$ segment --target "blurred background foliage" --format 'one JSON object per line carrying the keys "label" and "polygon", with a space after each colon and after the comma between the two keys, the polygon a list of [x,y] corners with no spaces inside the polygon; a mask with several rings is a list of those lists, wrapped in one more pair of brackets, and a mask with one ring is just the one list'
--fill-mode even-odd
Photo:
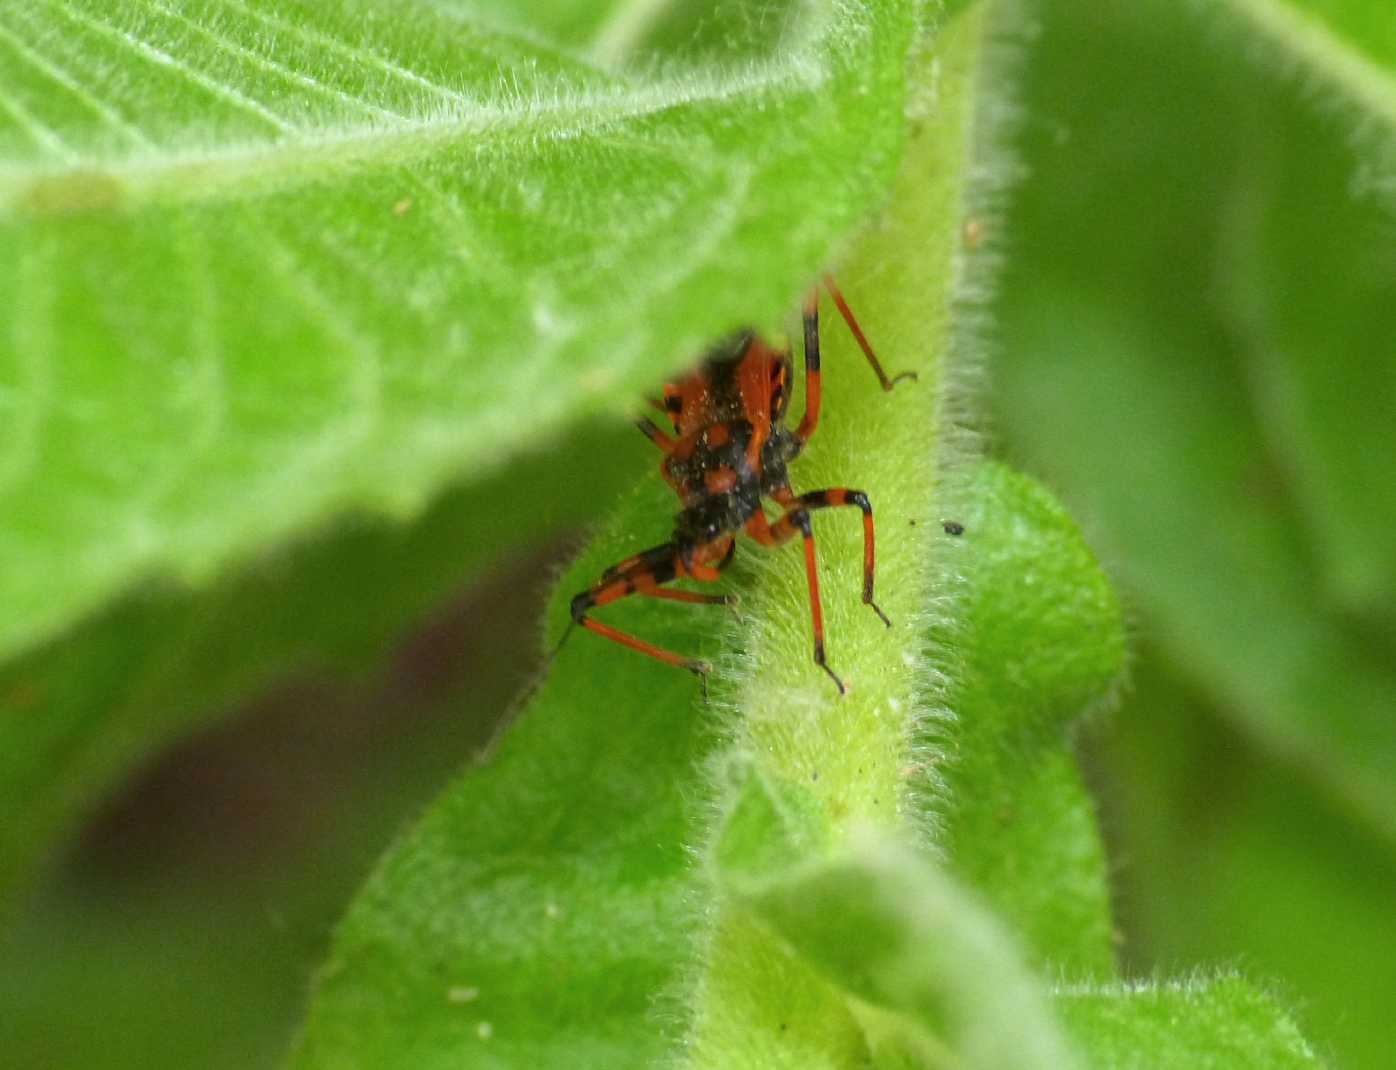
{"label": "blurred background foliage", "polygon": [[1396,256],[1391,199],[1374,180],[1373,158],[1331,90],[1287,69],[1241,25],[1192,4],[1054,4],[1029,52],[1021,156],[1028,169],[1006,224],[1013,245],[998,307],[1002,343],[991,400],[1003,449],[1022,466],[1046,478],[1072,507],[1133,606],[1137,644],[1133,686],[1117,717],[1095,726],[1085,743],[1115,864],[1124,959],[1137,973],[1227,962],[1273,984],[1335,1066],[1390,1065],[1389,998],[1396,984],[1396,617],[1392,461],[1396,429]]}
{"label": "blurred background foliage", "polygon": [[[1001,452],[1051,483],[1075,511],[1131,603],[1137,643],[1132,685],[1118,714],[1093,724],[1081,740],[1115,862],[1121,957],[1137,975],[1232,966],[1273,988],[1336,1067],[1388,1067],[1390,994],[1396,991],[1396,675],[1393,440],[1396,436],[1396,247],[1392,199],[1343,106],[1205,4],[1080,2],[1043,5],[1037,34],[1025,44],[1020,155],[1025,175],[1011,202],[989,406]],[[336,916],[379,852],[483,741],[527,675],[542,595],[560,552],[557,531],[588,518],[588,501],[551,509],[546,527],[476,572],[440,566],[418,598],[405,598],[341,653],[346,664],[379,650],[372,672],[297,671],[251,700],[207,699],[236,706],[218,727],[172,747],[106,804],[61,862],[25,899],[0,947],[0,1063],[22,1067],[272,1066],[284,1049]],[[329,588],[339,567],[387,572],[414,537],[445,546],[473,500],[467,487],[405,535],[359,531],[292,553],[286,568],[319,555]],[[611,479],[595,508],[647,466],[642,442],[588,430],[516,476],[540,484],[551,461],[578,480]],[[385,634],[416,620],[386,653]],[[585,5],[559,6],[582,24]]]}

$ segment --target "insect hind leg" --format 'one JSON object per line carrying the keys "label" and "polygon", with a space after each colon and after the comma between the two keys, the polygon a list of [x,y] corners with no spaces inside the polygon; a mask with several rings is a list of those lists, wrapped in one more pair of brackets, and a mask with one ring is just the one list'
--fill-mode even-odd
{"label": "insect hind leg", "polygon": [[567,634],[578,625],[596,634],[642,654],[699,676],[706,697],[707,691],[706,678],[712,667],[707,661],[670,651],[599,621],[590,615],[592,610],[635,594],[677,601],[726,604],[726,596],[662,589],[662,585],[686,574],[677,545],[670,542],[630,558],[607,570],[598,583],[574,596],[570,605],[572,621]]}
{"label": "insect hind leg", "polygon": [[773,525],[768,523],[764,514],[758,512],[748,522],[746,530],[758,543],[770,547],[779,546],[798,534],[802,537],[813,634],[813,660],[833,681],[840,695],[845,694],[847,689],[843,681],[827,663],[822,609],[816,561],[814,537],[808,509],[798,504]]}

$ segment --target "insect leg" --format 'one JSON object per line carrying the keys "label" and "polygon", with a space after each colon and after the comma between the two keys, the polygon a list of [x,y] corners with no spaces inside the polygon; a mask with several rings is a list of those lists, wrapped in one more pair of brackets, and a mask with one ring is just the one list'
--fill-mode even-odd
{"label": "insect leg", "polygon": [[805,373],[805,411],[795,433],[802,445],[812,436],[817,426],[821,403],[821,389],[820,348],[817,290],[807,298],[803,311],[803,326]]}
{"label": "insect leg", "polygon": [[[659,586],[678,578],[684,571],[677,547],[671,543],[648,550],[608,569],[599,582],[573,598],[570,606],[573,622],[601,636],[667,664],[688,670],[701,678],[706,694],[706,675],[712,667],[705,661],[677,654],[630,635],[594,619],[588,615],[591,610],[634,594],[673,599],[689,592],[661,591]],[[692,601],[703,600],[700,596]]]}
{"label": "insect leg", "polygon": [[638,590],[634,593],[644,596],[679,602],[698,604],[728,605],[733,603],[733,597],[725,594],[710,594],[685,590],[666,588],[656,588],[652,590]]}
{"label": "insect leg", "polygon": [[917,374],[913,371],[900,372],[889,379],[846,301],[830,275],[824,275],[823,282],[873,370],[877,376],[884,391],[890,391],[896,383],[904,379],[917,380]]}
{"label": "insect leg", "polygon": [[673,439],[662,431],[655,423],[646,417],[639,417],[635,422],[638,429],[666,454],[673,451],[675,444]]}
{"label": "insect leg", "polygon": [[814,660],[832,679],[841,695],[846,693],[845,685],[835,672],[828,666],[825,653],[822,611],[817,572],[813,534],[808,509],[797,507],[785,514],[775,525],[769,524],[764,514],[758,511],[747,523],[745,530],[762,545],[777,546],[787,541],[798,531],[803,539],[807,581],[810,598],[814,644]]}
{"label": "insect leg", "polygon": [[864,577],[862,601],[872,608],[885,625],[890,626],[890,621],[874,600],[875,546],[873,512],[868,496],[863,491],[847,488],[830,488],[810,492],[795,498],[788,489],[781,493],[773,494],[777,501],[792,508],[802,507],[809,510],[847,506],[855,506],[863,512],[864,543]]}

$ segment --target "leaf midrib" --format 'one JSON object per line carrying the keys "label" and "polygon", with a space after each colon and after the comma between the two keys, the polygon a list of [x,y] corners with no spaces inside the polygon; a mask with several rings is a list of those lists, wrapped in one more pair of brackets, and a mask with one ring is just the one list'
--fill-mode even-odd
{"label": "leaf midrib", "polygon": [[[354,98],[363,108],[400,121],[388,126],[380,122],[321,127],[287,126],[284,138],[165,151],[130,124],[106,115],[106,122],[137,138],[132,152],[120,157],[85,157],[69,163],[40,162],[19,164],[0,162],[0,222],[68,215],[96,209],[139,209],[153,203],[188,204],[277,193],[324,181],[327,175],[345,178],[368,171],[413,163],[469,137],[489,141],[492,149],[594,134],[616,124],[684,108],[714,104],[781,91],[815,91],[831,74],[816,45],[729,71],[686,72],[670,81],[638,85],[618,80],[610,90],[575,90],[565,84],[551,86],[554,95],[501,104],[477,100],[427,81],[428,86],[451,95],[458,106],[433,115],[397,114],[366,99]],[[414,72],[393,63],[393,68],[418,79]]]}

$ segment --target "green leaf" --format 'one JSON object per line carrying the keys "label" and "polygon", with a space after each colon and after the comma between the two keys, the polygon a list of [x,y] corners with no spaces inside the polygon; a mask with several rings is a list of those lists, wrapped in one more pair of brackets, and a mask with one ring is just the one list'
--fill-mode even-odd
{"label": "green leaf", "polygon": [[[970,363],[981,356],[974,331],[976,270],[952,260],[966,215],[993,235],[992,188],[1003,177],[995,156],[1001,34],[1009,12],[975,7],[948,26],[918,67],[925,90],[914,104],[921,112],[887,219],[863,239],[845,273],[859,272],[863,319],[877,325],[883,351],[920,359],[916,389],[884,399],[866,378],[847,381],[802,464],[810,485],[843,484],[852,472],[874,502],[882,535],[878,545],[878,599],[895,625],[889,634],[857,602],[825,600],[830,662],[850,682],[850,694],[831,706],[828,685],[810,677],[806,596],[797,573],[775,571],[775,562],[761,566],[761,584],[742,598],[748,626],[722,666],[724,689],[742,715],[733,729],[735,745],[783,798],[799,783],[814,797],[805,805],[831,848],[862,825],[897,829],[921,806],[920,756],[911,738],[942,713],[927,645],[932,625],[946,622],[948,562],[955,538],[941,528],[955,499],[939,492],[955,482],[961,446],[953,417]],[[719,907],[711,920],[691,993],[685,1067],[843,1067],[870,1058],[870,1030],[811,964],[785,954],[778,940],[755,924],[744,907]],[[861,542],[856,529],[830,526],[819,537],[825,559],[856,561]],[[955,301],[944,319],[945,297],[925,290],[933,280],[945,280]],[[948,393],[939,404],[924,395],[935,384]]]}
{"label": "green leaf", "polygon": [[[1385,416],[1396,403],[1396,378],[1371,347],[1390,328],[1389,281],[1396,264],[1386,233],[1396,209],[1396,24],[1385,4],[1353,0],[1230,0],[1244,34],[1270,42],[1280,80],[1299,70],[1301,92],[1246,92],[1244,152],[1238,160],[1234,206],[1225,225],[1221,263],[1248,376],[1269,448],[1285,471],[1297,510],[1313,541],[1322,546],[1325,593],[1351,612],[1382,615],[1396,623],[1387,594],[1396,582],[1396,555],[1390,554],[1390,532],[1396,521],[1396,489],[1385,475]],[[1307,279],[1343,280],[1344,285],[1296,285],[1298,271]]]}
{"label": "green leaf", "polygon": [[[1341,131],[1313,114],[1291,85],[1192,44],[1200,22],[1171,5],[1150,3],[1095,24],[1068,11],[1053,11],[1025,93],[1072,103],[1072,153],[1062,152],[1061,130],[1045,123],[1027,130],[1022,149],[1034,181],[1023,186],[1012,215],[1019,238],[1000,302],[1006,346],[998,371],[1001,424],[1018,454],[1051,479],[1082,513],[1150,620],[1157,641],[1219,698],[1225,711],[1274,754],[1294,763],[1390,842],[1396,843],[1396,722],[1389,716],[1396,654],[1391,638],[1389,535],[1396,497],[1380,468],[1391,451],[1390,422],[1379,417],[1396,399],[1385,340],[1396,330],[1390,219],[1381,203],[1351,196],[1352,162]],[[1115,139],[1121,99],[1146,133]],[[1140,77],[1160,53],[1178,58],[1176,76]],[[1225,197],[1218,197],[1218,175],[1234,177]]]}
{"label": "green leaf", "polygon": [[1227,977],[1213,982],[1189,981],[1164,984],[1135,984],[1069,990],[1058,994],[1056,1004],[1066,1025],[1088,1051],[1091,1065],[1110,1070],[1194,1070],[1199,1067],[1235,1068],[1239,1070],[1283,1070],[1319,1067],[1323,1065],[1293,1023],[1268,997],[1237,977]]}
{"label": "green leaf", "polygon": [[[717,659],[712,703],[703,703],[693,678],[584,633],[573,636],[487,766],[460,780],[387,858],[349,911],[320,980],[294,1062],[299,1067],[358,1065],[643,1066],[680,1047],[694,1054],[706,1040],[681,1033],[714,1007],[694,992],[714,988],[704,966],[721,954],[703,931],[711,893],[692,863],[692,847],[712,840],[712,816],[725,810],[733,734],[749,754],[763,734],[807,792],[781,795],[807,817],[817,840],[861,816],[896,824],[909,719],[918,712],[924,618],[934,576],[927,566],[949,538],[940,528],[931,490],[940,471],[935,439],[944,386],[940,361],[950,328],[944,309],[959,238],[960,186],[981,27],[974,19],[936,42],[941,76],[931,100],[922,98],[917,135],[888,217],[860,239],[856,254],[840,271],[841,283],[891,370],[916,369],[921,379],[884,395],[836,318],[823,332],[825,403],[818,433],[793,473],[800,489],[853,483],[872,497],[878,522],[878,598],[895,625],[890,633],[859,599],[862,531],[855,518],[826,513],[817,519],[829,660],[851,685],[843,699],[811,660],[808,597],[798,553],[740,552],[730,574],[742,597],[739,620],[721,609],[628,600],[606,610],[606,620],[668,648]],[[570,597],[618,559],[666,539],[673,507],[669,489],[652,477],[618,511],[562,581],[549,613],[551,640],[563,634]],[[812,1044],[825,1054],[864,1047],[861,1031],[812,1007],[787,1038],[794,1053]],[[782,856],[757,835],[731,850],[755,865]],[[767,807],[758,795],[737,811],[758,830]],[[732,702],[743,710],[740,723],[723,714]]]}
{"label": "green leaf", "polygon": [[[5,1016],[5,1061],[10,1066],[100,1066],[108,1070],[135,1070],[196,1065],[216,1070],[274,1066],[285,1045],[300,987],[304,949],[280,928],[276,940],[267,935],[266,886],[260,886],[234,905],[202,888],[183,902],[169,903],[169,888],[117,895],[89,886],[82,893],[55,897],[15,928],[7,928],[0,956],[0,1000]],[[76,1003],[84,1007],[82,1027],[75,1028],[71,1010]]]}
{"label": "green leaf", "polygon": [[[1079,1064],[1058,1032],[1043,992],[1019,962],[1012,941],[998,923],[938,868],[895,844],[881,840],[854,838],[848,847],[829,858],[762,879],[749,877],[732,882],[737,900],[799,955],[857,1000],[901,1014],[918,1028],[874,1015],[865,1022],[876,1066],[887,1066],[899,1051],[908,1066],[1011,1067],[1065,1070]],[[782,1065],[755,1058],[741,1065]]]}
{"label": "green leaf", "polygon": [[[1075,511],[1121,582],[1147,648],[1120,736],[1092,761],[1114,839],[1124,960],[1130,975],[1241,963],[1299,1010],[1306,1030],[1342,1066],[1382,1068],[1389,1062],[1389,1027],[1371,993],[1392,988],[1396,754],[1391,534],[1396,508],[1388,460],[1396,449],[1388,414],[1396,404],[1389,340],[1396,331],[1390,200],[1382,194],[1381,113],[1337,100],[1333,85],[1237,30],[1235,19],[1197,18],[1196,7],[1146,0],[1129,6],[1047,8],[1022,93],[1045,106],[1019,143],[1027,173],[1009,216],[1016,241],[998,305],[1005,345],[997,370],[998,424],[1017,463],[1045,476]],[[1335,2],[1301,9],[1337,27],[1358,5]],[[1390,24],[1385,4],[1370,4],[1371,17]]]}
{"label": "green leaf", "polygon": [[[643,1066],[665,1059],[695,1068],[1073,1064],[1042,985],[1034,983],[1003,926],[902,838],[941,829],[956,865],[999,904],[1040,964],[1106,984],[1112,975],[1104,861],[1065,735],[1072,720],[1107,701],[1124,657],[1119,607],[1079,534],[1046,492],[996,465],[957,470],[956,437],[944,421],[965,370],[943,364],[946,344],[962,362],[973,354],[973,307],[960,302],[947,322],[935,280],[964,296],[967,276],[951,273],[958,240],[995,225],[986,200],[960,188],[968,174],[996,176],[983,142],[1001,111],[966,92],[1001,76],[982,8],[948,26],[917,68],[929,84],[887,216],[860,240],[840,274],[890,364],[917,370],[921,381],[886,397],[856,367],[857,355],[838,330],[826,331],[826,414],[796,477],[801,487],[858,481],[878,510],[878,596],[895,625],[889,634],[854,597],[861,533],[822,521],[818,529],[829,661],[852,685],[841,697],[811,663],[806,585],[793,555],[738,556],[730,575],[742,602],[736,621],[720,610],[618,602],[606,619],[665,648],[716,660],[710,704],[680,672],[581,634],[572,638],[487,765],[455,785],[384,862],[346,917],[318,985],[293,1065]],[[652,481],[638,489],[564,578],[549,612],[550,640],[564,635],[570,597],[615,560],[664,538],[664,489]],[[1110,1052],[1114,1034],[1082,1030],[1081,1050]],[[951,685],[931,671],[935,648]]]}
{"label": "green leaf", "polygon": [[[1369,149],[1391,154],[1396,133],[1396,26],[1386,5],[1368,0],[1227,0],[1224,6],[1241,19],[1247,32],[1269,43],[1284,68],[1300,64],[1306,75],[1326,89],[1336,90],[1352,113],[1354,131]],[[1388,154],[1383,163],[1388,171],[1392,160]],[[1396,177],[1388,173],[1385,182]]]}
{"label": "green leaf", "polygon": [[524,39],[416,4],[410,11],[347,0],[305,6],[250,0],[158,0],[115,8],[92,0],[53,0],[0,14],[0,323],[0,517],[0,656],[34,646],[152,573],[196,581],[350,508],[410,518],[451,479],[487,473],[528,444],[585,414],[625,412],[636,393],[736,321],[771,322],[830,257],[837,239],[876,202],[899,156],[903,70],[913,15],[909,2],[803,9],[777,47],[748,63],[632,78],[604,72]]}
{"label": "green leaf", "polygon": [[[422,628],[363,680],[317,671],[251,700],[247,719],[201,734],[155,759],[104,807],[47,881],[0,925],[0,1006],[6,1066],[99,1066],[106,1070],[145,1070],[176,1066],[229,1070],[277,1066],[301,1017],[311,968],[323,958],[333,924],[387,842],[418,815],[467,754],[490,737],[491,715],[504,708],[519,684],[518,643],[532,636],[540,583],[514,564],[436,614],[425,635],[437,634],[444,615],[449,633],[469,635],[469,645],[425,666]],[[491,604],[491,598],[512,597],[524,586],[519,604]],[[72,1026],[74,1005],[83,1006],[82,1028]],[[489,627],[471,626],[483,614]]]}
{"label": "green leaf", "polygon": [[[83,0],[0,11],[0,414],[0,802],[9,816],[0,835],[0,899],[14,892],[37,859],[127,768],[273,678],[311,662],[363,663],[391,635],[504,548],[543,538],[604,508],[641,444],[617,445],[611,419],[661,374],[736,320],[774,318],[886,184],[901,144],[902,65],[912,13],[897,1],[866,11],[805,10],[776,48],[746,64],[626,76],[600,71],[524,37],[418,5],[410,16],[362,2],[275,6],[258,0],[158,0],[117,9]],[[570,425],[568,455],[540,456],[536,445]],[[609,430],[579,430],[578,420],[604,411]]]}
{"label": "green leaf", "polygon": [[[344,919],[319,981],[295,1066],[648,1066],[664,1049],[664,1038],[651,1020],[653,998],[674,986],[693,930],[691,866],[685,847],[700,835],[702,810],[697,769],[716,746],[712,711],[699,705],[692,678],[620,650],[594,649],[585,635],[574,638],[487,763],[453,785],[379,868]],[[668,491],[654,478],[628,497],[589,550],[565,573],[555,607],[607,565],[663,531]],[[699,652],[712,642],[719,624],[702,606],[691,618],[664,604],[636,605],[625,623],[636,631]]]}
{"label": "green leaf", "polygon": [[1038,965],[1074,976],[1111,976],[1114,958],[1109,883],[1094,814],[1067,743],[1067,730],[1078,718],[1109,703],[1125,666],[1124,626],[1115,593],[1074,523],[1045,489],[1001,465],[979,466],[959,493],[965,533],[954,559],[962,582],[959,623],[940,640],[950,656],[952,722],[940,732],[949,744],[951,760],[933,771],[944,787],[929,797],[952,866],[1017,933]]}
{"label": "green leaf", "polygon": [[1390,909],[1396,862],[1384,840],[1352,825],[1350,815],[1297,770],[1265,760],[1155,648],[1140,650],[1136,690],[1097,755],[1119,854],[1132,860],[1118,875],[1119,896],[1128,907],[1132,962],[1142,969],[1149,962],[1243,963],[1247,974],[1282,992],[1301,1015],[1305,1033],[1339,1066],[1384,1068],[1390,1053],[1388,1006],[1371,994],[1396,990],[1396,919]]}
{"label": "green leaf", "polygon": [[[1393,213],[1372,198],[1352,193],[1366,165],[1349,157],[1327,118],[1282,95],[1255,101],[1244,116],[1251,133],[1236,176],[1236,209],[1227,217],[1219,263],[1241,366],[1259,420],[1257,430],[1292,499],[1290,511],[1312,550],[1319,596],[1344,615],[1385,629],[1396,623],[1396,609],[1387,595],[1396,581],[1396,555],[1390,554],[1390,533],[1396,524],[1396,491],[1384,463],[1391,440],[1386,417],[1396,406],[1396,380],[1381,341],[1396,319],[1389,306],[1396,254],[1387,238]],[[1325,285],[1306,285],[1311,276],[1333,281]]]}
{"label": "green leaf", "polygon": [[779,47],[791,21],[800,14],[800,0],[711,0],[702,4],[669,3],[662,0],[641,0],[629,3],[598,4],[591,0],[560,0],[544,5],[521,5],[510,0],[474,0],[473,8],[493,21],[529,33],[545,32],[550,37],[602,64],[627,63],[642,69],[661,63],[669,67],[713,60],[725,61],[758,59]]}

